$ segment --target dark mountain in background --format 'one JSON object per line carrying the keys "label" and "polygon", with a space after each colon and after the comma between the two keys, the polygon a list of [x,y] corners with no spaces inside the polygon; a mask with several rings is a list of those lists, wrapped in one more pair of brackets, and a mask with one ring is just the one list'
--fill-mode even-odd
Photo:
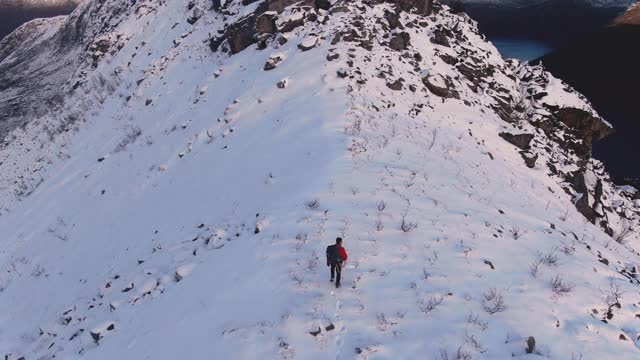
{"label": "dark mountain in background", "polygon": [[610,23],[617,16],[624,12],[629,3],[625,1],[595,1],[581,0],[522,1],[516,0],[469,0],[465,1],[455,0],[447,2],[453,7],[464,11],[477,21],[482,32],[490,38],[509,38],[538,40],[546,42],[553,46],[560,46]]}
{"label": "dark mountain in background", "polygon": [[640,143],[637,139],[640,132],[640,106],[639,102],[640,64],[640,5],[636,5],[612,24],[594,32],[539,59],[554,75],[561,78],[587,96],[600,114],[614,125],[616,132],[594,145],[594,155],[605,162],[611,173],[622,183],[629,183],[622,178],[629,177],[640,178]]}
{"label": "dark mountain in background", "polygon": [[44,2],[30,1],[10,1],[4,0],[0,2],[0,40],[24,23],[37,18],[43,18],[69,14],[74,10],[80,0],[42,1]]}

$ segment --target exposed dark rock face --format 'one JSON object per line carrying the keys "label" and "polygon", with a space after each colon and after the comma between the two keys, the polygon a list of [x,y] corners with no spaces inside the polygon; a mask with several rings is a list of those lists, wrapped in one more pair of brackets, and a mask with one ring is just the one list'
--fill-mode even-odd
{"label": "exposed dark rock face", "polygon": [[569,44],[539,59],[554,75],[561,78],[589,98],[596,111],[614,125],[616,132],[594,145],[594,155],[605,162],[615,176],[640,177],[640,166],[630,166],[628,157],[620,154],[636,154],[640,152],[640,144],[636,139],[640,129],[638,118],[638,93],[637,88],[640,81],[640,46],[637,46],[640,35],[640,25],[623,24],[604,28]]}
{"label": "exposed dark rock face", "polygon": [[503,139],[517,147],[523,150],[526,150],[530,149],[530,144],[534,137],[534,135],[530,134],[512,134],[503,132],[498,135],[503,138]]}
{"label": "exposed dark rock face", "polygon": [[265,33],[272,34],[277,31],[276,24],[276,20],[277,16],[272,13],[265,13],[258,16],[255,25],[257,33]]}
{"label": "exposed dark rock face", "polygon": [[595,141],[603,139],[606,136],[612,133],[613,129],[605,124],[602,120],[595,117],[591,114],[581,109],[569,108],[563,108],[558,110],[555,114],[558,120],[567,126],[576,137],[583,140],[583,145],[579,149],[579,153],[590,158],[592,146]]}

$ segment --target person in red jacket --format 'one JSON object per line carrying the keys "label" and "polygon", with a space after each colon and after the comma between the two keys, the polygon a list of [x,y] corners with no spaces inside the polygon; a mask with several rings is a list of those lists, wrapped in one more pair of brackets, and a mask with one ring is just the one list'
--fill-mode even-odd
{"label": "person in red jacket", "polygon": [[347,259],[348,257],[346,250],[342,245],[343,241],[340,237],[336,237],[336,243],[327,247],[326,251],[327,265],[331,267],[331,277],[330,282],[333,282],[335,277],[335,284],[336,288],[340,288],[341,272],[343,264]]}

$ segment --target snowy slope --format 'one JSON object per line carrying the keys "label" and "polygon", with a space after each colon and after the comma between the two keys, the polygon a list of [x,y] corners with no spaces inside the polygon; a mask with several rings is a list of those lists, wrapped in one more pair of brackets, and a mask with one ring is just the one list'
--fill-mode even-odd
{"label": "snowy slope", "polygon": [[[209,2],[109,1],[105,8],[122,4],[121,20],[95,37],[119,43],[75,70],[69,82],[79,81],[78,90],[67,95],[63,106],[12,131],[3,148],[0,229],[0,308],[0,354],[10,359],[132,359],[221,358],[244,359],[387,359],[391,358],[488,359],[525,358],[540,355],[553,359],[634,359],[639,353],[637,250],[640,240],[635,230],[640,203],[636,189],[613,187],[599,161],[590,158],[590,143],[610,130],[582,97],[540,68],[504,61],[476,29],[474,21],[437,6],[431,16],[401,10],[395,4],[372,1],[333,2],[328,10],[268,1],[278,35],[265,37],[264,47],[246,43],[242,17],[264,12],[264,4],[231,1],[209,11]],[[341,290],[330,288],[322,251],[340,234],[350,254]],[[530,147],[522,152],[503,138],[507,134],[531,134]],[[535,337],[534,355],[526,353],[528,338]]]}

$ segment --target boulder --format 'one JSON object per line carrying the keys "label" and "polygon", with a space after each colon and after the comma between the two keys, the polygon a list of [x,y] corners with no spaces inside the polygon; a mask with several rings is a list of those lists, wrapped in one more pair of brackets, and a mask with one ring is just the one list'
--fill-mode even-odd
{"label": "boulder", "polygon": [[264,66],[264,70],[267,71],[275,69],[284,59],[280,56],[271,56],[267,61]]}
{"label": "boulder", "polygon": [[395,34],[391,39],[389,43],[389,47],[394,50],[399,51],[405,50],[409,45],[410,43],[410,35],[406,32],[400,32],[402,33]]}
{"label": "boulder", "polygon": [[431,75],[429,74],[422,79],[424,85],[435,95],[444,98],[459,98],[459,94],[453,89],[453,85],[451,82],[451,80],[440,75]]}
{"label": "boulder", "polygon": [[225,32],[224,36],[228,42],[231,53],[236,54],[257,42],[256,33],[256,15],[254,14],[244,18],[238,22],[229,26]]}
{"label": "boulder", "polygon": [[318,38],[316,37],[306,37],[298,46],[299,49],[303,51],[307,51],[312,49],[316,47],[318,44]]}
{"label": "boulder", "polygon": [[430,40],[432,43],[443,46],[448,47],[450,47],[449,38],[449,37],[453,35],[448,31],[444,29],[440,28],[438,28],[434,30],[433,35]]}
{"label": "boulder", "polygon": [[340,55],[337,53],[329,53],[326,58],[327,58],[328,61],[332,61],[338,59],[339,59]]}
{"label": "boulder", "polygon": [[266,34],[264,33],[271,34],[276,33],[277,29],[276,24],[277,13],[273,12],[266,12],[257,17],[255,27],[257,33]]}
{"label": "boulder", "polygon": [[385,12],[384,16],[388,23],[389,23],[389,27],[393,30],[397,28],[402,29],[404,28],[401,22],[400,21],[400,16],[398,13],[394,12],[390,12],[385,10]]}
{"label": "boulder", "polygon": [[398,91],[403,89],[403,87],[401,79],[399,79],[393,82],[387,82],[386,85],[391,89],[395,91]]}
{"label": "boulder", "polygon": [[530,168],[534,168],[536,164],[538,157],[539,157],[538,154],[532,155],[525,152],[521,152],[521,155],[523,158],[527,167]]}
{"label": "boulder", "polygon": [[530,144],[534,137],[534,135],[530,134],[513,134],[502,132],[498,135],[508,142],[521,149],[526,150],[530,149]]}
{"label": "boulder", "polygon": [[187,18],[187,23],[189,23],[191,25],[195,24],[200,18],[202,15],[202,11],[200,8],[196,7],[191,10]]}

